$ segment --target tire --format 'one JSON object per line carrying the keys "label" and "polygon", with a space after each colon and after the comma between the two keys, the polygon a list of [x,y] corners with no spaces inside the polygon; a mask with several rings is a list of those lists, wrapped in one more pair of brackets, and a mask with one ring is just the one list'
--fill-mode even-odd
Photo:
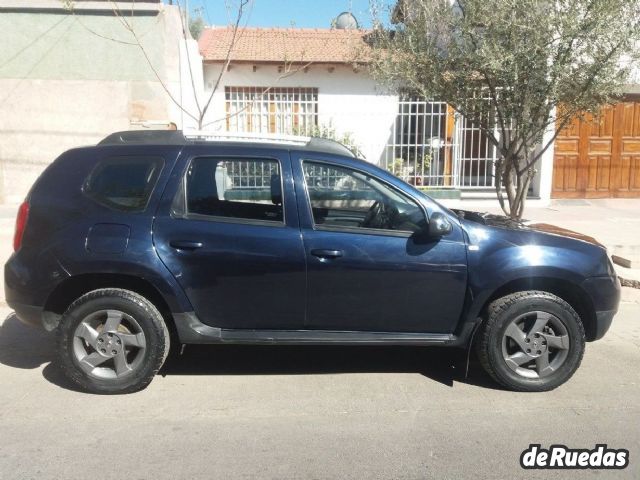
{"label": "tire", "polygon": [[168,354],[170,345],[169,332],[161,314],[153,304],[137,293],[122,289],[108,288],[91,291],[74,301],[63,315],[57,331],[57,346],[62,370],[71,381],[85,391],[100,394],[110,394],[131,393],[145,388],[151,381],[162,366]]}
{"label": "tire", "polygon": [[584,328],[579,316],[567,302],[552,294],[540,291],[524,291],[511,294],[496,300],[489,305],[486,320],[481,327],[476,345],[477,354],[483,367],[492,378],[507,389],[525,392],[539,392],[552,390],[564,383],[574,374],[581,362],[585,347],[585,337]]}

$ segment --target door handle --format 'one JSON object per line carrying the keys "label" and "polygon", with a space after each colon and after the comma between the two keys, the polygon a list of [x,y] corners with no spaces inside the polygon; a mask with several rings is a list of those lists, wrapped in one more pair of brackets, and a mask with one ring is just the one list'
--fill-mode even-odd
{"label": "door handle", "polygon": [[343,251],[339,250],[323,249],[315,249],[310,251],[311,255],[315,256],[321,259],[332,259],[342,257]]}
{"label": "door handle", "polygon": [[181,250],[195,250],[203,247],[203,243],[194,241],[181,241],[175,240],[170,242],[170,246],[176,249]]}

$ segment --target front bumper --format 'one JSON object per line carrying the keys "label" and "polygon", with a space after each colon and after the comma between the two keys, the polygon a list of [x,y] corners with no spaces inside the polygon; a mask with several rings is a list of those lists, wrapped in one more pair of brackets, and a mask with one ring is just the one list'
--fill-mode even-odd
{"label": "front bumper", "polygon": [[596,327],[594,333],[593,340],[597,340],[602,338],[606,334],[610,327],[617,310],[612,310],[608,311],[596,311]]}
{"label": "front bumper", "polygon": [[589,296],[593,304],[595,315],[595,323],[594,328],[588,340],[597,340],[603,337],[609,329],[612,323],[613,318],[618,311],[621,295],[621,285],[617,276],[603,276],[601,277],[592,277],[587,279],[583,282],[582,286]]}

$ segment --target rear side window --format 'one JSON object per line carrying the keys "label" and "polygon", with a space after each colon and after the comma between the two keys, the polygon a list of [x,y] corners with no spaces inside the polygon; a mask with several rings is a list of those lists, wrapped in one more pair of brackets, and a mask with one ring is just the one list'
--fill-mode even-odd
{"label": "rear side window", "polygon": [[185,178],[186,194],[186,213],[203,216],[274,223],[283,223],[282,183],[279,162],[272,159],[235,159],[213,158],[197,158],[192,161]]}
{"label": "rear side window", "polygon": [[124,211],[141,211],[145,209],[164,163],[162,158],[156,157],[132,156],[118,156],[104,159],[97,164],[86,180],[83,190],[85,194],[99,203],[111,208]]}

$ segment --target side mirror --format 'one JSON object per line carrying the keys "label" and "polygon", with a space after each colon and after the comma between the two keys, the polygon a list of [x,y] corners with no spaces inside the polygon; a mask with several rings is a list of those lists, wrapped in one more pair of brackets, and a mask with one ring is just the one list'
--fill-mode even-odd
{"label": "side mirror", "polygon": [[452,224],[444,214],[440,212],[433,212],[430,217],[428,227],[428,235],[431,237],[440,237],[451,233],[452,229]]}

